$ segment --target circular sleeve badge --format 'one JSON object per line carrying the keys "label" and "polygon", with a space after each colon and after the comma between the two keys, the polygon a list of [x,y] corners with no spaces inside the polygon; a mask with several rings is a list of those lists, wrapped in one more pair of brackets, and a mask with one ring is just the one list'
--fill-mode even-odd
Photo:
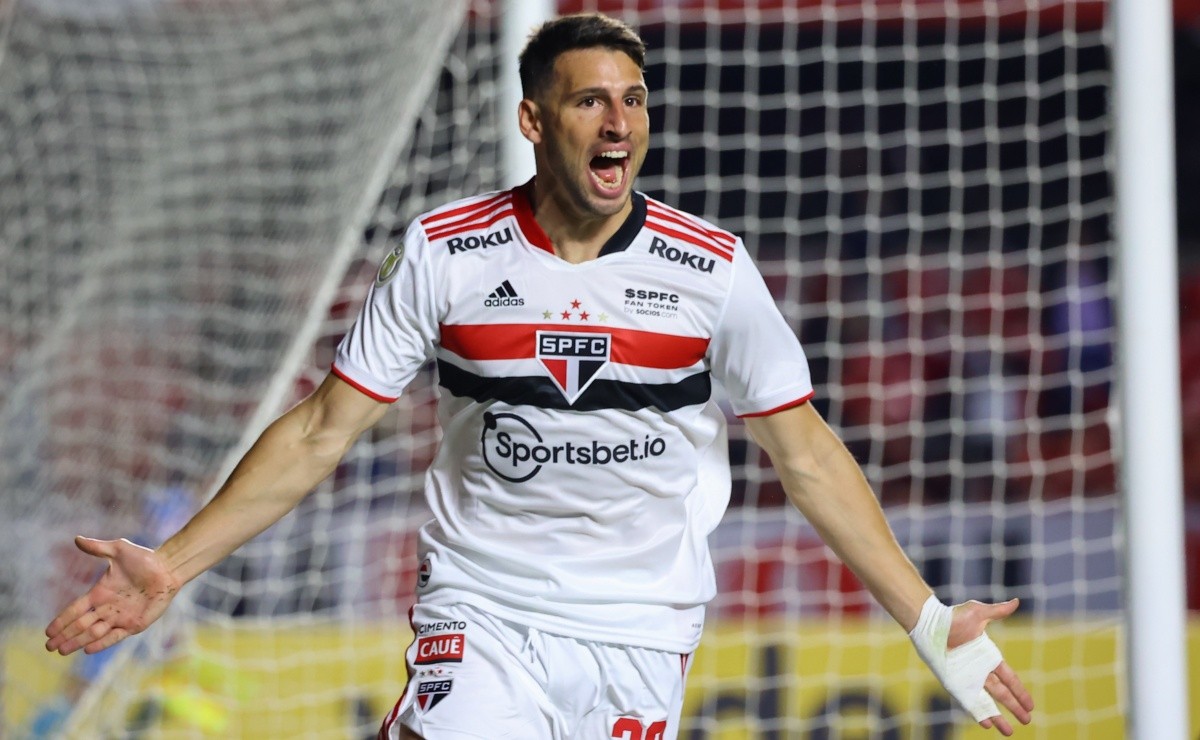
{"label": "circular sleeve badge", "polygon": [[404,243],[400,242],[383,260],[378,271],[376,283],[379,287],[387,282],[394,276],[397,271],[404,253]]}

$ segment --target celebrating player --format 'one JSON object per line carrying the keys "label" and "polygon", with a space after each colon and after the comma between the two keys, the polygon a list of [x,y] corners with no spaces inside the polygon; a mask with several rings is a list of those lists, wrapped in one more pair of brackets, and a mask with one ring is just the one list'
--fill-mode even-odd
{"label": "celebrating player", "polygon": [[601,15],[578,15],[547,22],[532,36],[521,56],[520,130],[533,145],[537,176],[522,187],[461,200],[416,218],[395,250],[385,258],[357,321],[340,345],[331,373],[318,390],[267,428],[210,504],[154,552],[123,541],[77,540],[81,550],[109,561],[109,570],[91,590],[66,608],[47,628],[48,650],[95,652],[145,628],[163,612],[179,588],[284,515],[334,467],[358,435],[377,421],[427,360],[437,361],[443,440],[424,487],[434,518],[421,529],[414,642],[407,651],[409,684],[381,727],[380,738],[676,738],[690,656],[697,647],[715,582],[706,540],[728,504],[730,482],[723,414],[712,401],[712,379],[720,380],[753,437],[769,454],[789,497],[911,638],[942,684],[985,727],[1012,734],[996,700],[1023,724],[1030,720],[1031,697],[984,632],[987,623],[1013,613],[1017,603],[942,606],[900,549],[855,461],[808,402],[813,395],[806,358],[738,237],[632,189],[649,144],[643,43],[629,27]]}

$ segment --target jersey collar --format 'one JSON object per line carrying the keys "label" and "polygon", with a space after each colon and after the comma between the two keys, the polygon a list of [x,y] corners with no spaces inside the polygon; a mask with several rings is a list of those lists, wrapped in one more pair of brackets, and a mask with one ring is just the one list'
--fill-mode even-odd
{"label": "jersey collar", "polygon": [[[552,254],[554,250],[551,240],[538,223],[533,214],[530,195],[533,187],[533,178],[526,183],[512,190],[514,211],[518,226],[529,243]],[[623,224],[604,245],[599,254],[601,256],[622,252],[630,246],[645,224],[647,210],[645,198],[639,191],[631,192],[632,210]]]}

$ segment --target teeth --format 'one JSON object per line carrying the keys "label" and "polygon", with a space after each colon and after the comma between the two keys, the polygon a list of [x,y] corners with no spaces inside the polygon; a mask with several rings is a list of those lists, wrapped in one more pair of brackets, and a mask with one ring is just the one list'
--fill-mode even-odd
{"label": "teeth", "polygon": [[[603,190],[616,192],[620,191],[624,178],[624,165],[619,165],[615,167],[602,166],[597,170],[591,170],[591,174],[595,181]],[[597,158],[622,161],[628,157],[629,153],[625,151],[605,151],[596,155]]]}
{"label": "teeth", "polygon": [[620,188],[623,182],[624,176],[624,172],[622,168],[613,168],[605,174],[612,174],[612,179],[608,181],[594,172],[591,173],[600,186],[607,190],[615,190]]}

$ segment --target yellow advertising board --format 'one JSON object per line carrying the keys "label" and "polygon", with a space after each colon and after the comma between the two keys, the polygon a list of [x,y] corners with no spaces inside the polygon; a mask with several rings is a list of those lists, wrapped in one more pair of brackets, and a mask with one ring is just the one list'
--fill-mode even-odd
{"label": "yellow advertising board", "polygon": [[[692,661],[680,735],[681,740],[822,740],[826,738],[888,740],[968,740],[999,736],[974,726],[962,713],[950,710],[949,700],[916,656],[903,633],[885,620],[812,621],[708,625],[705,642]],[[127,721],[138,723],[143,738],[364,738],[392,706],[403,686],[405,672],[401,656],[412,637],[406,625],[378,625],[347,630],[344,624],[244,624],[233,621],[220,630],[199,628],[186,654],[161,665],[135,665],[129,678],[141,686],[126,711]],[[1119,739],[1125,736],[1119,629],[1115,622],[1041,621],[994,626],[993,632],[1011,664],[1023,675],[1037,702],[1034,725],[1016,730],[1019,738],[1064,740],[1088,738]],[[67,690],[69,660],[41,653],[38,635],[33,630],[15,635],[4,647],[4,725],[17,739],[53,699]],[[1200,690],[1200,621],[1189,629],[1189,670],[1193,693]],[[1191,706],[1191,737],[1200,736],[1200,701]]]}
{"label": "yellow advertising board", "polygon": [[[859,738],[875,740],[942,740],[999,737],[974,725],[966,715],[950,708],[950,699],[915,654],[905,634],[889,622],[856,620],[837,623],[817,622],[760,624],[752,631],[726,625],[710,627],[689,681],[682,738],[732,740],[802,738]],[[1055,622],[992,628],[993,636],[1002,644],[1007,659],[1022,675],[1036,698],[1035,725],[1018,730],[1023,739],[1124,738],[1117,625]],[[1200,629],[1192,628],[1193,656],[1200,656]],[[1193,658],[1193,674],[1200,666],[1200,660]],[[701,731],[688,733],[689,724]]]}

